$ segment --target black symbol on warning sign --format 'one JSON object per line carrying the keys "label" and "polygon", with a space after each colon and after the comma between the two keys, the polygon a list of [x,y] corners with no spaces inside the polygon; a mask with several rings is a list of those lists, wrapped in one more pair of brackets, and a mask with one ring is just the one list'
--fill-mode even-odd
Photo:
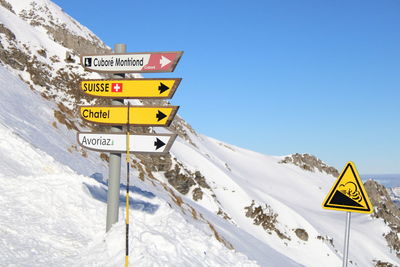
{"label": "black symbol on warning sign", "polygon": [[91,67],[92,65],[92,58],[85,58],[84,65],[86,67]]}
{"label": "black symbol on warning sign", "polygon": [[354,182],[348,182],[345,184],[340,184],[338,190],[353,200],[358,201],[356,202],[361,202],[363,198],[360,193],[357,186]]}
{"label": "black symbol on warning sign", "polygon": [[363,206],[358,203],[362,200],[362,196],[359,195],[358,191],[353,191],[354,187],[350,184],[351,185],[349,185],[350,182],[345,185],[341,184],[338,189],[334,194],[329,204],[334,205],[339,205],[352,206],[361,207]]}
{"label": "black symbol on warning sign", "polygon": [[339,210],[352,212],[371,213],[372,211],[372,206],[369,199],[366,191],[359,176],[353,163],[352,162],[348,162],[332,188],[326,197],[323,203],[323,207],[327,209]]}

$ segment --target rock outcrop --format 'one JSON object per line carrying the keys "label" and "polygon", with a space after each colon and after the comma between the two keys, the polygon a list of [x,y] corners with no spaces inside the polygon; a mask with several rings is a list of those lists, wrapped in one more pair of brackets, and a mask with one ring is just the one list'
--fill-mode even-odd
{"label": "rock outcrop", "polygon": [[265,206],[255,204],[254,200],[253,200],[250,206],[245,207],[246,213],[245,212],[246,217],[253,219],[253,223],[262,227],[267,233],[272,234],[272,232],[275,232],[281,239],[285,239],[290,240],[290,237],[281,232],[277,227],[278,219],[277,221],[278,214],[267,204],[263,205]]}
{"label": "rock outcrop", "polygon": [[368,180],[364,185],[374,209],[374,213],[370,216],[377,218],[381,218],[388,226],[391,230],[387,233],[384,236],[390,249],[400,258],[400,238],[399,240],[400,232],[400,210],[393,202],[384,186],[380,184],[373,180]]}
{"label": "rock outcrop", "polygon": [[335,177],[337,177],[339,174],[338,170],[333,167],[329,166],[314,156],[309,154],[301,154],[297,153],[286,157],[278,163],[283,163],[287,164],[290,163],[300,167],[301,168],[308,171],[314,172],[317,168],[320,172],[324,172],[331,175]]}

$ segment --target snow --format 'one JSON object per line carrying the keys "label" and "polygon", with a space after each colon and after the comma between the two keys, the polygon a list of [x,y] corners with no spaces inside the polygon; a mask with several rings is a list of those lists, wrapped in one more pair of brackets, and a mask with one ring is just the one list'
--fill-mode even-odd
{"label": "snow", "polygon": [[394,187],[389,189],[388,188],[388,192],[393,202],[399,207],[400,207],[400,187]]}
{"label": "snow", "polygon": [[[105,172],[103,164],[92,155],[86,159],[77,154],[70,153],[66,150],[67,144],[76,142],[73,135],[64,128],[55,128],[51,126],[53,104],[44,100],[5,68],[0,65],[0,80],[3,85],[0,89],[2,94],[0,109],[0,201],[2,208],[0,215],[0,230],[2,238],[0,245],[1,265],[8,266],[108,266],[122,265],[124,260],[124,226],[123,222],[124,206],[121,202],[120,223],[116,224],[109,233],[105,235],[106,186],[99,180],[100,173],[91,178],[77,173],[90,173],[89,169]],[[137,189],[131,191],[131,250],[131,266],[258,266],[255,262],[249,261],[245,255],[228,249],[210,235],[192,225],[177,211],[170,208],[168,203],[148,191]],[[122,189],[121,200],[124,193]]]}
{"label": "snow", "polygon": [[[52,70],[49,78],[54,78],[57,71],[63,71],[66,69],[73,69],[75,73],[83,75],[81,77],[98,79],[103,77],[96,73],[85,74],[83,67],[79,66],[80,58],[72,53],[72,51],[56,42],[53,37],[48,35],[48,30],[40,26],[34,27],[27,21],[18,16],[24,10],[38,14],[41,19],[43,19],[46,25],[62,25],[67,30],[78,36],[91,40],[101,46],[103,45],[93,34],[85,27],[81,25],[63,12],[58,6],[47,0],[38,0],[36,1],[22,0],[11,3],[16,14],[12,13],[7,9],[0,5],[0,22],[13,32],[16,40],[14,43],[6,38],[2,38],[1,44],[6,48],[15,46],[24,53],[29,54],[35,57],[37,62],[42,63],[46,66],[51,66]],[[55,96],[56,101],[61,102],[69,108],[73,107],[72,100],[63,92],[64,88],[44,87],[34,84],[31,79],[30,75],[26,70],[18,70],[9,68],[10,71],[20,76],[38,92],[45,92],[51,95]],[[64,60],[68,52],[76,63],[65,64]],[[42,50],[46,51],[46,57],[43,56],[38,52]],[[35,7],[31,7],[31,3],[36,3]]]}
{"label": "snow", "polygon": [[[164,203],[160,203],[158,210],[154,215],[150,215],[143,212],[139,213],[135,212],[132,227],[134,227],[130,240],[131,253],[130,257],[134,266],[259,266],[254,262],[247,260],[245,256],[226,249],[223,245],[213,238],[208,238],[200,230],[189,224],[178,214]],[[104,264],[111,266],[122,266],[124,258],[124,243],[120,240],[125,234],[125,227],[123,223],[118,223],[104,238],[101,234],[97,240],[90,245],[87,251],[82,254],[80,263],[84,266],[104,266]]]}
{"label": "snow", "polygon": [[71,32],[78,36],[82,37],[89,40],[94,40],[93,38],[95,35],[90,30],[79,23],[67,14],[58,6],[54,3],[49,0],[34,0],[36,1],[28,0],[20,0],[16,1],[12,1],[12,6],[14,11],[19,14],[24,10],[28,11],[33,10],[34,14],[41,18],[44,21],[45,25],[52,26],[52,24],[61,26],[62,25]]}
{"label": "snow", "polygon": [[[124,247],[125,225],[121,222],[114,226],[110,232],[105,235],[105,203],[92,197],[88,187],[95,191],[101,190],[98,183],[87,177],[81,176],[63,167],[53,168],[54,174],[27,176],[0,176],[0,201],[5,208],[0,215],[0,226],[3,242],[0,243],[0,255],[5,266],[123,266],[125,252]],[[244,255],[229,250],[216,240],[206,235],[183,219],[179,213],[168,207],[167,203],[159,199],[150,199],[133,192],[131,200],[133,204],[143,199],[145,203],[153,205],[158,209],[153,213],[144,210],[133,209],[131,213],[130,250],[131,266],[258,266],[253,262],[249,261]],[[42,165],[46,162],[37,162]]]}
{"label": "snow", "polygon": [[[182,148],[183,144],[177,144],[172,147],[172,152],[178,159],[188,159],[183,163],[196,169],[201,169],[203,175],[214,181],[216,186],[215,191],[218,198],[225,210],[241,228],[245,229],[254,236],[283,254],[287,254],[287,250],[293,250],[291,254],[292,259],[307,266],[317,266],[321,264],[329,264],[329,266],[334,266],[341,263],[339,258],[334,256],[321,259],[321,255],[325,255],[332,252],[326,245],[316,241],[310,242],[305,246],[295,247],[288,247],[275,236],[271,239],[262,228],[254,225],[250,219],[245,217],[244,207],[250,205],[253,199],[258,203],[267,203],[272,206],[274,210],[279,211],[279,219],[288,223],[295,223],[291,228],[298,228],[296,222],[303,222],[303,228],[306,224],[305,220],[295,212],[282,203],[264,193],[264,190],[258,190],[263,183],[255,177],[264,177],[264,175],[248,173],[252,170],[260,171],[260,169],[252,167],[248,168],[239,166],[261,166],[264,171],[268,159],[276,164],[277,159],[273,157],[269,157],[252,152],[243,150],[238,148],[228,149],[224,146],[222,146],[227,153],[224,157],[216,156],[210,158],[224,158],[231,167],[232,171],[231,175],[240,176],[241,179],[231,179],[227,172],[226,167],[220,162],[219,167],[205,157],[194,157],[195,151],[189,151]],[[208,155],[215,155],[214,151],[221,147],[216,140],[209,139],[212,146],[208,148],[204,147],[199,149],[204,149]],[[240,152],[244,152],[249,155],[252,162],[244,161]],[[317,231],[307,226],[307,232],[316,233]],[[251,187],[251,194],[243,189]],[[259,183],[258,186],[250,186],[256,183],[255,179]],[[204,141],[209,138],[203,136]],[[233,158],[232,154],[239,154]],[[283,186],[290,187],[283,182]],[[263,189],[269,186],[267,184],[265,187],[261,186]],[[233,198],[235,205],[231,204]],[[297,238],[292,235],[292,240]],[[260,160],[260,162],[254,162],[254,160]],[[307,253],[307,251],[313,251],[313,253]],[[217,147],[213,146],[216,142]],[[280,174],[276,177],[282,177]],[[265,180],[269,183],[272,181]]]}
{"label": "snow", "polygon": [[[265,155],[227,144],[209,137],[188,132],[189,138],[195,143],[196,147],[181,138],[177,139],[171,150],[171,155],[188,170],[204,175],[211,189],[204,189],[203,199],[197,202],[192,200],[191,191],[185,196],[173,191],[185,200],[182,206],[175,205],[163,185],[168,183],[162,172],[154,172],[155,180],[136,180],[138,170],[132,170],[132,176],[129,243],[131,266],[341,266],[346,213],[321,209],[321,204],[336,178],[325,173],[305,171],[295,165],[278,163],[283,157]],[[106,234],[105,223],[107,188],[106,184],[107,164],[99,158],[99,153],[89,151],[84,158],[76,139],[76,132],[69,130],[54,118],[55,104],[42,98],[36,90],[31,90],[19,77],[30,83],[28,72],[14,70],[7,66],[0,65],[0,207],[0,257],[2,266],[122,266],[124,261],[124,186],[121,187],[120,221]],[[374,259],[398,264],[398,259],[389,249],[383,236],[389,229],[381,219],[374,219],[368,215],[353,213],[350,237],[350,266],[372,266]],[[48,51],[48,58],[38,58],[56,70],[66,66],[65,62],[52,63],[49,59],[53,55],[63,58],[67,49],[54,42],[41,27],[34,27],[0,5],[0,21],[15,33],[20,48],[35,55],[41,47]],[[92,33],[63,12],[60,8],[48,0],[35,0],[37,13],[44,18],[46,23],[53,19],[78,35],[90,39]],[[278,214],[276,228],[289,239],[282,239],[274,232],[269,233],[245,216],[245,208],[253,202],[257,205],[269,205],[274,213]],[[30,0],[12,1],[13,8],[18,15],[23,9],[31,8]],[[232,251],[216,239],[209,225],[213,226],[221,237],[233,246]],[[296,236],[295,229],[304,229],[308,235],[308,241],[303,241]],[[220,208],[232,219],[226,220],[217,214]],[[190,214],[191,209],[197,213],[196,217]],[[98,74],[91,74],[91,78],[98,78]],[[127,173],[123,168],[122,175]]]}
{"label": "snow", "polygon": [[[24,20],[19,17],[2,6],[0,6],[0,13],[1,23],[3,24],[13,32],[15,36],[18,41],[20,47],[22,48],[24,44],[28,46],[32,53],[44,48],[50,52],[49,57],[53,55],[57,55],[61,58],[65,58],[65,52],[69,49],[67,49],[49,38],[47,34],[38,28],[32,26]],[[19,1],[21,0],[15,2],[19,4],[29,1]],[[45,61],[45,62],[54,64],[49,60]],[[38,58],[43,60],[42,56]]]}
{"label": "snow", "polygon": [[[172,149],[172,153],[190,168],[199,170],[209,179],[209,183],[215,185],[214,191],[223,208],[238,226],[254,236],[267,245],[295,261],[307,266],[340,266],[342,259],[343,243],[345,223],[345,213],[325,210],[321,206],[323,200],[336,179],[328,174],[318,172],[314,173],[305,171],[296,166],[277,163],[283,158],[264,155],[233,146],[205,136],[202,136],[195,141],[197,148],[187,146],[182,143],[175,144]],[[392,254],[388,253],[387,246],[382,234],[389,230],[382,220],[374,220],[367,215],[354,213],[352,217],[351,241],[358,245],[351,246],[349,258],[353,263],[359,266],[369,266],[374,259],[392,262],[399,260]],[[278,229],[290,237],[291,241],[280,241],[277,236],[269,236],[259,227],[253,225],[252,220],[244,216],[244,207],[249,206],[252,200],[259,204],[269,204],[278,214]],[[306,242],[301,241],[292,231],[297,228],[305,229],[310,239]],[[318,239],[318,236],[333,238],[333,246]],[[260,258],[253,258],[261,262]],[[211,209],[214,207],[205,207]]]}
{"label": "snow", "polygon": [[[35,92],[30,89],[17,77],[2,67],[0,69],[0,81],[2,81],[1,93],[0,118],[0,122],[17,133],[22,139],[40,148],[46,153],[50,154],[57,161],[72,168],[76,171],[82,174],[89,175],[93,173],[87,169],[96,169],[100,172],[105,172],[106,165],[97,163],[95,153],[91,153],[87,161],[83,161],[79,158],[70,154],[80,154],[80,149],[71,153],[67,152],[76,142],[76,133],[71,131],[67,131],[66,127],[58,123],[54,116],[55,104],[45,100]],[[16,166],[15,175],[19,172],[34,171],[34,168],[20,168],[24,166]],[[12,160],[15,156],[16,152],[11,151],[5,155],[5,159],[9,158]],[[19,164],[31,164],[31,162],[21,160]],[[6,144],[8,141],[8,137],[3,139]],[[58,128],[52,126],[55,121]],[[6,170],[14,167],[11,164]],[[13,144],[9,149],[12,150]]]}

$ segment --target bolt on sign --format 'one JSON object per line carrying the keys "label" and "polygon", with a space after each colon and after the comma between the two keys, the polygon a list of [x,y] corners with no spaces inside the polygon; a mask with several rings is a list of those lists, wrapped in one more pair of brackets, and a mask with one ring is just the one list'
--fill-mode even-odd
{"label": "bolt on sign", "polygon": [[83,93],[96,97],[117,98],[153,99],[168,99],[172,98],[175,91],[181,82],[181,78],[161,79],[152,79],[143,78],[139,79],[110,80],[82,80],[80,83],[80,87]]}
{"label": "bolt on sign", "polygon": [[[177,111],[180,106],[131,106],[128,108],[128,106],[80,106],[80,115],[86,121],[100,124],[119,125],[125,125],[127,124],[135,126],[169,126]],[[127,121],[128,115],[128,110],[129,108],[129,121]]]}
{"label": "bolt on sign", "polygon": [[155,52],[114,54],[92,55],[83,55],[81,58],[81,63],[86,70],[91,71],[109,73],[142,73],[149,72],[147,73],[164,72],[173,72],[183,53],[183,51],[178,51],[176,52]]}
{"label": "bolt on sign", "polygon": [[361,180],[353,162],[348,162],[340,175],[326,197],[323,203],[323,208],[328,209],[343,211],[365,213],[372,213],[373,208],[366,191]]}
{"label": "bolt on sign", "polygon": [[[100,133],[91,132],[87,133],[78,133],[77,135],[78,143],[83,147],[92,150],[101,152],[124,153],[127,151],[127,135],[122,133]],[[158,154],[164,154],[168,153],[178,134],[133,134],[129,136],[129,151],[133,153]]]}

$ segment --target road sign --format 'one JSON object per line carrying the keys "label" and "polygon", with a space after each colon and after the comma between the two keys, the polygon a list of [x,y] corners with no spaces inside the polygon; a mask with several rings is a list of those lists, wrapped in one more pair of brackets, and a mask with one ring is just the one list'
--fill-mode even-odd
{"label": "road sign", "polygon": [[150,73],[161,72],[173,72],[183,53],[181,50],[177,52],[158,52],[136,53],[110,54],[86,55],[81,56],[81,63],[84,68],[89,71],[112,73],[142,73],[146,72]]}
{"label": "road sign", "polygon": [[[92,150],[103,152],[122,153],[127,151],[126,146],[126,134],[116,133],[101,133],[91,132],[89,133],[78,133],[77,135],[78,143],[83,147]],[[129,151],[133,153],[165,154],[168,153],[178,134],[133,134],[129,136]]]}
{"label": "road sign", "polygon": [[336,210],[343,211],[365,213],[372,213],[373,209],[371,203],[369,199],[366,191],[360,178],[353,162],[348,162],[332,188],[326,197],[323,203],[323,208]]}
{"label": "road sign", "polygon": [[[180,106],[130,106],[129,111],[129,124],[136,126],[169,126],[177,111]],[[100,124],[119,125],[127,124],[128,113],[128,106],[80,106],[80,114],[83,119],[87,121]]]}
{"label": "road sign", "polygon": [[135,99],[146,98],[171,99],[181,81],[181,78],[169,79],[151,79],[143,78],[141,79],[111,80],[82,80],[80,83],[81,90],[86,94],[97,97],[118,98],[137,98]]}

